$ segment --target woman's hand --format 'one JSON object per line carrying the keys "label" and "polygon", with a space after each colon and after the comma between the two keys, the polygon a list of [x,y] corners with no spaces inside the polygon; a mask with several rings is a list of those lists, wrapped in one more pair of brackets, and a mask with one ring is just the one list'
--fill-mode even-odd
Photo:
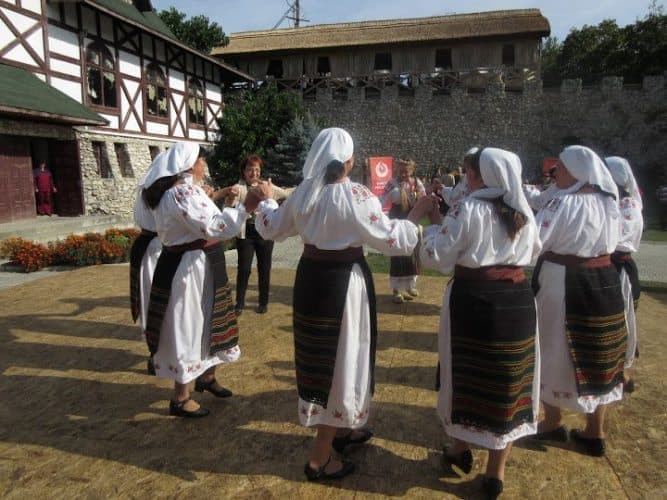
{"label": "woman's hand", "polygon": [[254,187],[248,191],[244,203],[245,208],[248,213],[252,213],[256,210],[259,203],[264,200],[272,197],[272,186],[270,178],[268,181],[261,181]]}
{"label": "woman's hand", "polygon": [[270,178],[266,181],[260,181],[253,189],[259,195],[262,200],[268,199],[273,197],[273,186]]}
{"label": "woman's hand", "polygon": [[213,201],[217,201],[224,198],[231,196],[232,198],[239,195],[239,189],[237,185],[231,185],[233,186],[228,186],[215,191],[210,195],[209,195]]}
{"label": "woman's hand", "polygon": [[207,184],[203,184],[201,187],[209,198],[213,198],[215,191],[213,187]]}
{"label": "woman's hand", "polygon": [[431,219],[431,215],[434,210],[438,211],[438,203],[437,198],[430,196],[423,196],[418,199],[408,215],[407,219],[416,224],[418,224],[423,217],[428,215]]}

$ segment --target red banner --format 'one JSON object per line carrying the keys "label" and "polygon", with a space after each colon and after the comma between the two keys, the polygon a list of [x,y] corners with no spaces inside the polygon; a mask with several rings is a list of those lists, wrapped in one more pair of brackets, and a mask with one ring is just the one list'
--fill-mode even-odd
{"label": "red banner", "polygon": [[[393,157],[369,157],[369,163],[371,187],[372,192],[378,196],[382,195],[387,184],[392,179]],[[389,211],[392,202],[388,199],[383,208],[385,212]]]}

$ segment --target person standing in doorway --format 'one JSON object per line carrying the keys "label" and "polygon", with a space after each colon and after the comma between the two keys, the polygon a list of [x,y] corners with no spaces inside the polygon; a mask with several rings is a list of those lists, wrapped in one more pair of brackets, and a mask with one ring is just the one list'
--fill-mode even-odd
{"label": "person standing in doorway", "polygon": [[40,161],[38,170],[34,177],[34,184],[37,201],[37,208],[38,214],[51,216],[53,211],[52,200],[52,193],[56,193],[57,189],[54,184],[51,172],[47,169],[45,161]]}

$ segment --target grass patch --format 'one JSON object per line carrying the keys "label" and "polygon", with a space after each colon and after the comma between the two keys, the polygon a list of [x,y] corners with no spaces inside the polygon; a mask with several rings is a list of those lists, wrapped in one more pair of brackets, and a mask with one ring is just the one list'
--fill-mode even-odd
{"label": "grass patch", "polygon": [[[374,253],[369,252],[366,257],[366,260],[372,272],[380,274],[389,274],[390,266],[390,258],[382,254]],[[428,269],[422,269],[419,274],[421,276],[426,276],[445,277],[446,275],[436,271]]]}
{"label": "grass patch", "polygon": [[659,229],[646,229],[642,235],[642,241],[648,241],[667,242],[667,232]]}

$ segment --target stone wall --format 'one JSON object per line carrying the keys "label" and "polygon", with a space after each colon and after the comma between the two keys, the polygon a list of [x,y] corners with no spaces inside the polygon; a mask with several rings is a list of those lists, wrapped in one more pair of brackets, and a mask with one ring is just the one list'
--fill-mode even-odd
{"label": "stone wall", "polygon": [[[149,146],[157,146],[161,152],[173,143],[159,141],[151,139],[137,139],[120,136],[93,134],[86,132],[78,132],[78,138],[80,154],[81,175],[85,210],[85,214],[111,214],[129,218],[133,217],[133,210],[135,198],[135,188],[138,182],[145,174],[151,163],[151,158]],[[104,143],[112,175],[108,178],[101,177],[93,150],[92,142],[100,142]],[[114,143],[126,144],[129,155],[132,175],[126,172],[124,176],[117,159]]]}
{"label": "stone wall", "polygon": [[544,157],[555,156],[559,153],[564,138],[574,136],[603,156],[618,155],[629,158],[646,193],[653,193],[656,181],[667,182],[667,92],[664,76],[645,78],[642,86],[624,87],[620,78],[608,78],[595,88],[582,88],[580,80],[566,80],[560,89],[543,89],[537,84],[525,84],[522,92],[506,92],[500,83],[480,93],[467,93],[462,89],[453,89],[450,95],[434,95],[429,86],[415,87],[414,96],[399,96],[397,86],[383,88],[380,99],[365,99],[362,88],[350,88],[346,100],[333,99],[331,92],[324,91],[317,94],[317,99],[306,103],[307,108],[330,126],[340,126],[349,130],[355,139],[356,171],[359,178],[364,158],[370,156],[412,157],[418,164],[418,174],[425,176],[439,167],[445,169],[459,165],[463,154],[473,145],[502,147],[515,152],[523,159],[525,178],[535,177]]}

